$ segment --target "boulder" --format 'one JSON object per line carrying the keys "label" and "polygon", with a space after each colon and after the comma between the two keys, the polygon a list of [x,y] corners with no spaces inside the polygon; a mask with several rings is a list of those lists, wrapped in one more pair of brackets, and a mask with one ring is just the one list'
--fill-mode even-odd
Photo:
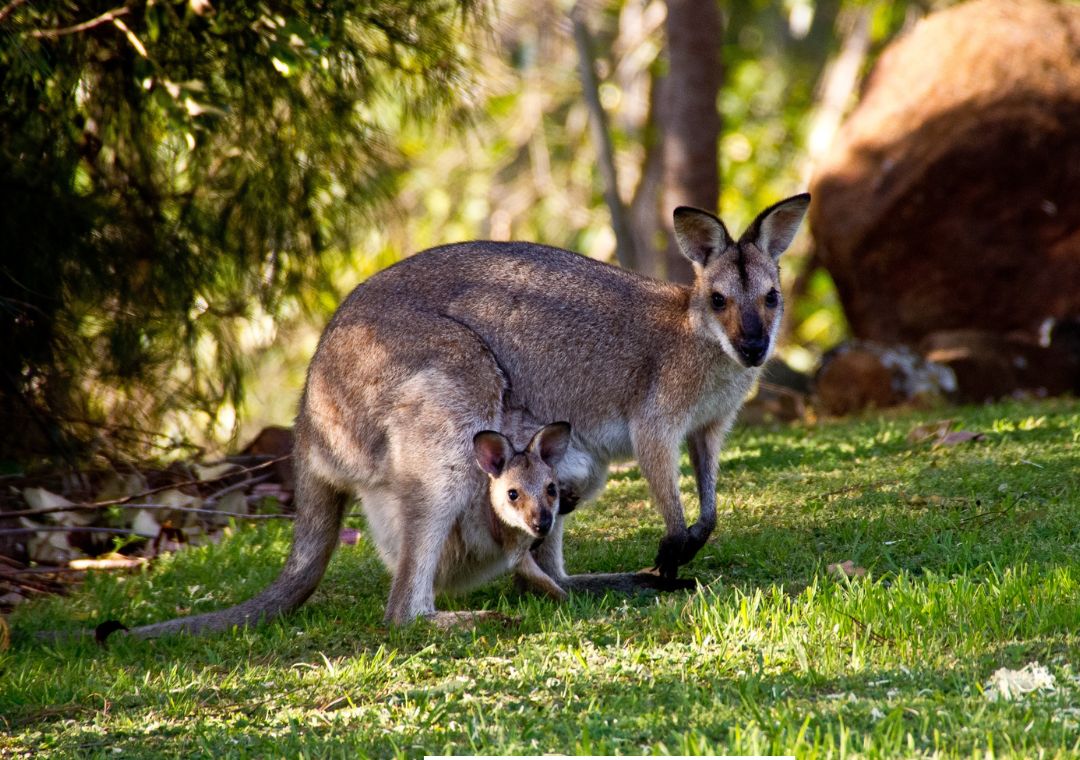
{"label": "boulder", "polygon": [[826,353],[814,379],[814,395],[817,408],[825,415],[841,416],[873,408],[881,409],[904,404],[928,405],[952,396],[956,390],[956,377],[948,367],[924,359],[917,353],[904,345],[889,345],[868,341],[847,341]]}
{"label": "boulder", "polygon": [[1002,334],[971,329],[939,331],[930,334],[920,343],[920,351],[932,362],[949,368],[955,374],[957,389],[953,399],[964,402],[981,402],[1019,393],[1039,397],[1080,391],[1080,347],[1077,340],[1080,328],[1076,322],[1065,322],[1047,327],[1040,340],[1021,332]]}
{"label": "boulder", "polygon": [[1080,315],[1080,4],[1027,0],[974,0],[928,16],[885,50],[875,65],[862,98],[817,169],[811,185],[814,201],[809,215],[821,259],[833,277],[855,337],[913,346],[935,331],[969,329],[1001,334],[1017,329],[1034,336],[1043,321]]}

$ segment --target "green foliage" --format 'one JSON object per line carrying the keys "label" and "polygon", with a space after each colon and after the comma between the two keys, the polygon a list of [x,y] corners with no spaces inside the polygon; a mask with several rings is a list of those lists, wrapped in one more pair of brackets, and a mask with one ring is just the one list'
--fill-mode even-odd
{"label": "green foliage", "polygon": [[83,423],[125,424],[180,435],[187,432],[169,411],[202,409],[207,423],[241,398],[244,355],[273,334],[266,326],[286,297],[314,297],[325,251],[351,249],[357,225],[392,188],[403,161],[392,136],[402,123],[426,118],[467,91],[468,66],[459,39],[472,3],[435,0],[409,2],[335,0],[317,7],[284,2],[209,3],[172,1],[111,7],[107,3],[10,3],[0,26],[0,210],[0,360],[0,414],[18,422],[0,434],[0,455],[71,447],[92,437]]}
{"label": "green foliage", "polygon": [[[419,757],[426,754],[794,754],[799,757],[1076,757],[1080,708],[1080,576],[1076,564],[1080,405],[1072,400],[949,410],[960,426],[987,434],[985,440],[941,449],[905,440],[911,428],[935,417],[928,413],[880,416],[810,427],[737,430],[722,457],[719,528],[687,571],[703,583],[697,593],[635,598],[574,596],[565,604],[515,594],[508,579],[439,605],[462,609],[495,608],[519,620],[446,633],[422,625],[390,630],[380,622],[389,582],[369,542],[340,549],[315,597],[295,615],[253,631],[143,642],[112,639],[107,650],[88,642],[45,645],[30,639],[36,630],[89,624],[113,616],[136,624],[240,601],[260,589],[279,568],[288,537],[281,525],[241,530],[219,545],[185,551],[135,576],[94,576],[73,597],[27,604],[11,618],[17,641],[0,659],[0,753],[90,757],[263,756]],[[571,572],[628,570],[648,564],[663,528],[639,471],[615,472],[601,500],[574,513],[566,550]],[[1018,669],[1036,660],[1055,676],[1055,690],[1010,702],[988,700],[985,685],[998,668]],[[835,578],[826,565],[850,559],[869,570],[865,578]],[[682,498],[693,504],[695,488],[684,456]]]}

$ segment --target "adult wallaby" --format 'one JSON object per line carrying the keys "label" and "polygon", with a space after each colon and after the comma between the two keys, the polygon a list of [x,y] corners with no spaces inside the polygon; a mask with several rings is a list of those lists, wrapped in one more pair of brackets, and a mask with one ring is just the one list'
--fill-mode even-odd
{"label": "adult wallaby", "polygon": [[[529,243],[467,242],[424,251],[375,275],[351,292],[327,326],[311,363],[296,425],[297,512],[293,548],[280,577],[259,596],[233,608],[180,621],[184,630],[221,629],[297,608],[316,589],[334,550],[346,504],[354,494],[362,497],[371,532],[390,531],[401,541],[385,617],[396,624],[434,613],[434,589],[439,560],[454,523],[474,496],[472,437],[482,430],[501,430],[504,411],[514,405],[538,419],[567,420],[573,427],[571,451],[559,465],[558,487],[567,506],[595,495],[603,485],[608,461],[634,455],[667,528],[654,563],[668,579],[702,547],[715,526],[718,453],[736,414],[772,348],[783,310],[777,258],[790,244],[811,200],[803,193],[763,210],[737,242],[714,214],[682,206],[674,212],[677,245],[693,264],[695,281],[686,286],[661,282],[563,250]],[[686,440],[701,502],[698,521],[687,529],[679,492],[678,447]],[[563,570],[561,516],[534,555],[540,567],[564,589],[578,586]]]}

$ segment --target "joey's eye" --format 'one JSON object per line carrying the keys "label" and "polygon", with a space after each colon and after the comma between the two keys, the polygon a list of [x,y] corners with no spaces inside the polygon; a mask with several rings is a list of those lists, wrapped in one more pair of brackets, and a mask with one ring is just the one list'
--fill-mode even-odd
{"label": "joey's eye", "polygon": [[554,483],[548,483],[546,491],[547,491],[547,495],[553,498],[557,496],[557,489]]}
{"label": "joey's eye", "polygon": [[722,295],[720,293],[714,292],[711,297],[712,308],[718,311],[724,309],[726,305],[726,298]]}
{"label": "joey's eye", "polygon": [[779,304],[779,292],[775,289],[771,289],[766,295],[764,301],[766,306],[770,308],[776,308]]}
{"label": "joey's eye", "polygon": [[509,489],[507,493],[508,497],[512,502],[517,500],[519,495],[518,491],[515,489]]}

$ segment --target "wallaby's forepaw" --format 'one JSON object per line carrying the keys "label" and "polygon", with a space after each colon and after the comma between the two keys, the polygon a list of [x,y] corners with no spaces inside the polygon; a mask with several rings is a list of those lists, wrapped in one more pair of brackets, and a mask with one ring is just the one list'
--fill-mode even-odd
{"label": "wallaby's forepaw", "polygon": [[567,592],[554,581],[545,576],[544,580],[528,578],[520,574],[516,574],[514,581],[516,591],[521,594],[534,594],[546,597],[561,602],[568,598]]}
{"label": "wallaby's forepaw", "polygon": [[559,499],[559,515],[566,515],[574,511],[580,501],[580,497],[577,493],[570,489],[564,488],[560,488]]}
{"label": "wallaby's forepaw", "polygon": [[424,615],[424,619],[441,630],[448,630],[462,628],[471,628],[482,622],[496,621],[508,625],[520,622],[520,619],[495,611],[481,610],[483,611],[438,611]]}

